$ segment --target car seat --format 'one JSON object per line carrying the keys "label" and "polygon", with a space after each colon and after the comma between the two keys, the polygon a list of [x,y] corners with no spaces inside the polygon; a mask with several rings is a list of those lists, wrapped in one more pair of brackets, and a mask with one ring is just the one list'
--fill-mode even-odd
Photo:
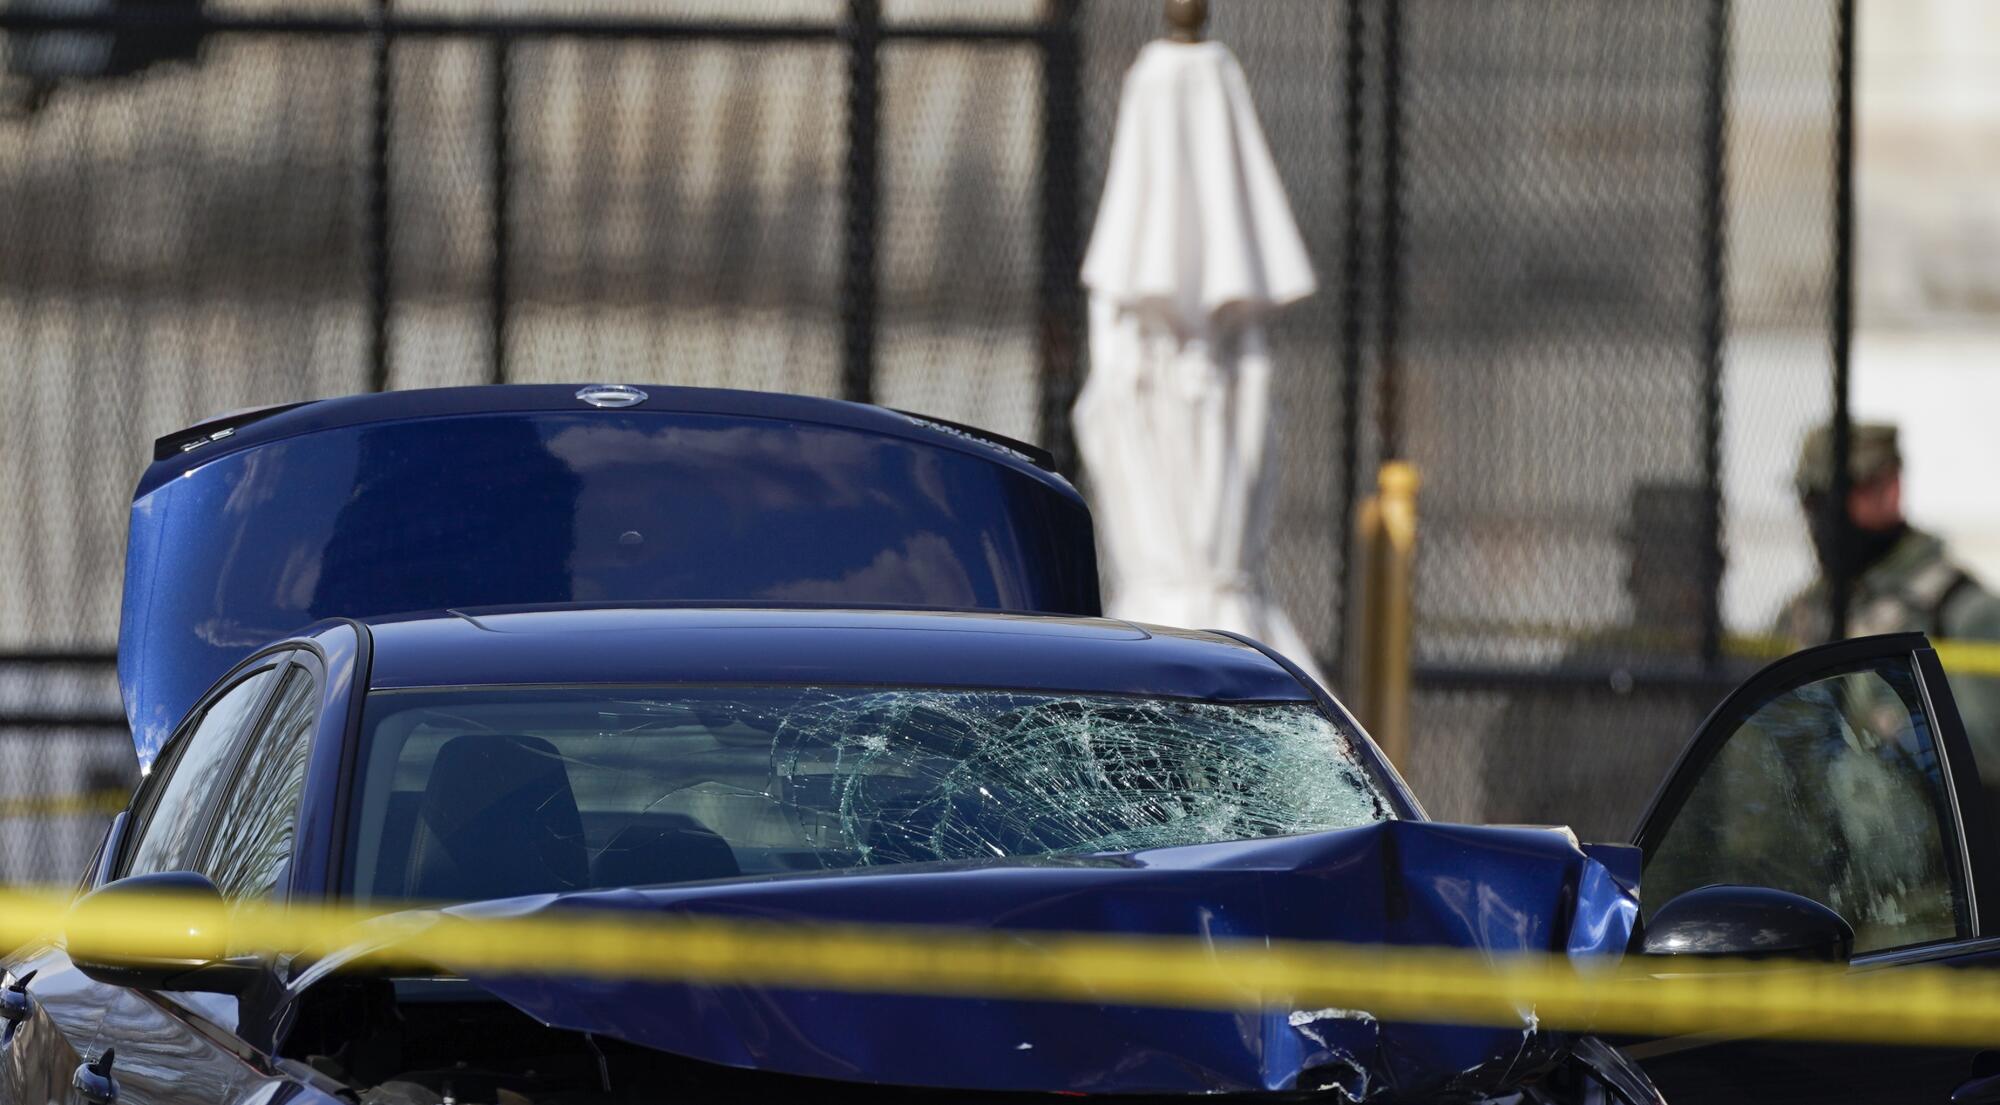
{"label": "car seat", "polygon": [[579,811],[561,755],[552,743],[538,737],[466,733],[444,742],[432,764],[418,808],[405,893],[418,900],[464,901],[581,889],[589,884],[589,860]]}

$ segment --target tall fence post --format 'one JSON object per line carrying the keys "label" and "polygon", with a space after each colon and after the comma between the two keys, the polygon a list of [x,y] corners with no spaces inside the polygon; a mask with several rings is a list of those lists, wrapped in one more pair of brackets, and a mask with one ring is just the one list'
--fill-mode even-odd
{"label": "tall fence post", "polygon": [[1383,208],[1379,265],[1379,361],[1377,413],[1380,455],[1386,460],[1402,459],[1400,392],[1401,379],[1400,334],[1403,284],[1402,231],[1402,140],[1403,60],[1401,0],[1384,0],[1382,42],[1383,119],[1381,147]]}
{"label": "tall fence post", "polygon": [[366,220],[366,255],[370,337],[368,371],[368,391],[386,390],[390,375],[390,314],[392,305],[390,171],[393,88],[393,44],[387,24],[393,0],[378,0],[375,11],[377,23],[372,36],[371,126],[368,153]]}
{"label": "tall fence post", "polygon": [[1728,278],[1726,252],[1729,213],[1727,202],[1727,136],[1731,19],[1731,0],[1711,0],[1707,44],[1708,86],[1704,117],[1704,167],[1702,269],[1703,414],[1701,459],[1704,493],[1704,514],[1699,520],[1702,537],[1700,550],[1703,600],[1700,654],[1703,664],[1712,670],[1722,662],[1723,629],[1720,594],[1725,564],[1723,537],[1724,491],[1722,477],[1723,391],[1722,381],[1728,320]]}
{"label": "tall fence post", "polygon": [[1327,670],[1345,673],[1352,661],[1351,628],[1357,624],[1353,606],[1360,583],[1357,514],[1359,507],[1361,404],[1365,366],[1363,360],[1364,263],[1365,111],[1365,0],[1346,0],[1341,144],[1345,159],[1344,169],[1341,322],[1337,369],[1340,373],[1340,467],[1336,547],[1341,557],[1339,574],[1334,580],[1340,604],[1336,648]]}
{"label": "tall fence post", "polygon": [[1081,245],[1080,234],[1081,86],[1078,33],[1080,0],[1046,0],[1041,47],[1041,93],[1038,348],[1038,433],[1061,473],[1074,480],[1079,472],[1070,412],[1077,392],[1084,327],[1080,285]]}
{"label": "tall fence post", "polygon": [[1414,650],[1418,469],[1403,456],[1400,398],[1400,312],[1404,278],[1402,259],[1402,13],[1400,0],[1384,0],[1382,8],[1382,205],[1379,254],[1379,368],[1376,412],[1380,458],[1377,492],[1357,510],[1356,526],[1362,591],[1358,622],[1358,649],[1351,657],[1354,684],[1359,690],[1361,716],[1392,761],[1400,765],[1409,763]]}
{"label": "tall fence post", "polygon": [[507,383],[507,330],[509,303],[511,188],[510,108],[512,44],[509,34],[496,34],[490,42],[490,111],[491,146],[490,179],[492,214],[490,232],[490,327],[491,353],[489,383]]}
{"label": "tall fence post", "polygon": [[[1837,549],[1848,546],[1851,438],[1850,385],[1852,311],[1854,90],[1854,42],[1855,0],[1838,0],[1836,11],[1836,109],[1834,142],[1833,289],[1831,308],[1831,332],[1833,377],[1830,492],[1822,508],[1828,513],[1826,524]],[[1848,632],[1851,578],[1845,558],[1835,554],[1823,568],[1828,585],[1829,625],[1832,639],[1843,639]]]}
{"label": "tall fence post", "polygon": [[879,0],[850,0],[843,36],[847,46],[847,107],[846,130],[844,260],[841,300],[843,335],[841,397],[854,402],[873,402],[877,318],[876,281],[878,248],[880,87],[879,64],[881,24]]}

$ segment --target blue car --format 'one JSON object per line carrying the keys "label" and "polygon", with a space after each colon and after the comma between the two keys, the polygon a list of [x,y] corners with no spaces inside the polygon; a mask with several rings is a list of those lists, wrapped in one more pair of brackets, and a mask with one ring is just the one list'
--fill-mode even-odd
{"label": "blue car", "polygon": [[[1355,941],[1565,954],[1581,961],[1726,953],[1927,959],[1978,955],[1991,855],[1964,736],[1934,655],[1917,635],[1850,642],[1781,661],[1722,704],[1667,782],[1634,845],[1580,845],[1565,829],[1434,824],[1345,709],[1282,655],[1232,634],[1143,626],[1101,617],[1089,512],[1036,449],[964,426],[827,400],[695,389],[519,386],[383,394],[239,413],[163,438],[133,501],[119,676],[146,778],[110,829],[82,889],[104,901],[170,887],[239,901],[443,904],[465,918],[577,911],[963,926],[976,929]],[[1608,1044],[1522,1020],[1509,1029],[1387,1023],[1360,1009],[1276,1007],[1232,1012],[809,991],[751,985],[510,976],[444,959],[422,977],[276,949],[219,948],[213,961],[113,959],[54,943],[17,950],[0,985],[0,1101],[122,1103],[796,1101],[1029,1101],[1074,1094],[1367,1102],[1905,1100],[1915,1066],[1885,1068],[1864,1049],[1703,1037]],[[1974,1072],[1972,1055],[1939,1051],[1920,1068],[1943,1097]]]}

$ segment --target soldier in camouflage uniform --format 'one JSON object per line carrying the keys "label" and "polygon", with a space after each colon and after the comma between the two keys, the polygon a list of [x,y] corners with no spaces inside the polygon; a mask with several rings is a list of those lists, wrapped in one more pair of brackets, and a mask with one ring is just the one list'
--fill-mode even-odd
{"label": "soldier in camouflage uniform", "polygon": [[[1852,427],[1850,455],[1849,533],[1844,541],[1827,532],[1825,501],[1833,482],[1831,426],[1821,426],[1807,436],[1794,477],[1823,569],[1840,564],[1851,584],[1847,633],[1856,636],[1921,630],[1933,639],[2000,640],[2000,601],[1950,558],[1941,539],[1907,525],[1901,506],[1901,463],[1896,426],[1880,423],[1857,423]],[[2000,678],[1954,674],[1950,679],[1987,789],[2000,789]],[[1831,637],[1828,583],[1821,577],[1792,599],[1783,609],[1773,630],[1791,648],[1824,642]]]}

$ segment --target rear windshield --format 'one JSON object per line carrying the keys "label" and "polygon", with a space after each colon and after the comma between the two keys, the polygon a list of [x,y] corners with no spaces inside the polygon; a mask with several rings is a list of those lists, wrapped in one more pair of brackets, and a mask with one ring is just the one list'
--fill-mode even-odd
{"label": "rear windshield", "polygon": [[1391,818],[1391,807],[1343,728],[1312,704],[1219,704],[1170,699],[947,689],[735,686],[618,689],[538,687],[375,692],[369,699],[361,778],[352,825],[346,889],[358,899],[471,900],[533,893],[934,861],[1098,852],[1243,839],[1355,826]]}

